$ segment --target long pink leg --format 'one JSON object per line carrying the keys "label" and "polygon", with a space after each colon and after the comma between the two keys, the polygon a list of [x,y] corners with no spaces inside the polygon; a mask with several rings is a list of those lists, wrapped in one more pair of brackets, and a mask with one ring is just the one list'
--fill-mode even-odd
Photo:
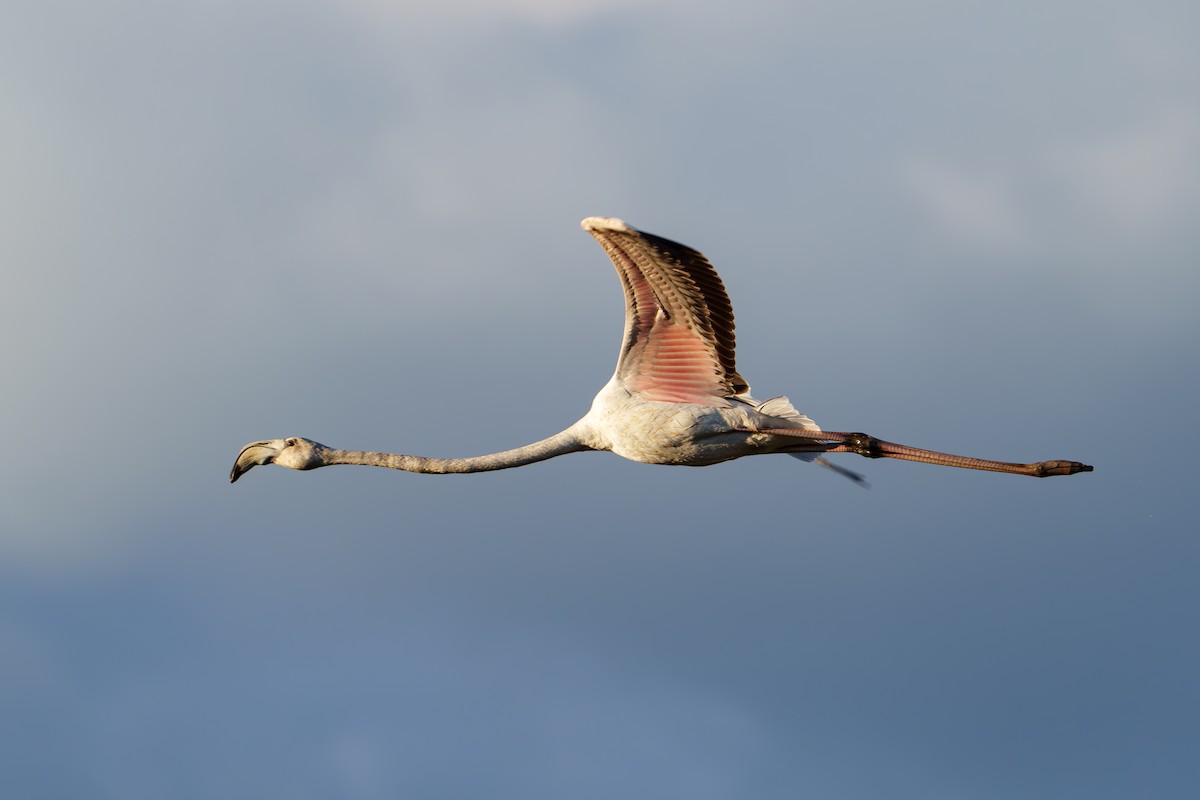
{"label": "long pink leg", "polygon": [[[813,440],[812,448],[800,445],[795,448],[795,452],[818,452],[827,453],[850,452],[870,458],[893,458],[961,468],[1002,472],[1037,477],[1045,477],[1094,471],[1092,466],[1073,461],[1058,460],[1024,464],[990,460],[947,454],[883,441],[862,433],[805,430],[792,428],[764,429],[757,432]],[[817,442],[839,443],[822,445]]]}

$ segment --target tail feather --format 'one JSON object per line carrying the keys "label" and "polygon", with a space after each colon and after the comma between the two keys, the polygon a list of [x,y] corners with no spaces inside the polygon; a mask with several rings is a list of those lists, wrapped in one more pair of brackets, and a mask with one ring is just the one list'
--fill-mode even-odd
{"label": "tail feather", "polygon": [[755,407],[758,412],[790,422],[790,426],[798,427],[808,430],[820,430],[819,426],[812,420],[794,407],[786,396],[779,396],[768,399]]}

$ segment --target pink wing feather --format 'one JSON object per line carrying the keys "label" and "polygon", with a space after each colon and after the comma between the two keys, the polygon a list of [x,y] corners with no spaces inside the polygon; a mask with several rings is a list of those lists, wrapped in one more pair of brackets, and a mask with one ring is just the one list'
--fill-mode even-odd
{"label": "pink wing feather", "polygon": [[628,390],[648,400],[728,406],[727,397],[748,393],[749,387],[736,370],[733,310],[723,285],[714,268],[702,254],[684,245],[633,229],[620,220],[592,217],[582,221],[582,227],[594,236],[608,253],[622,281],[626,300],[626,322],[624,339],[617,367],[617,376]]}

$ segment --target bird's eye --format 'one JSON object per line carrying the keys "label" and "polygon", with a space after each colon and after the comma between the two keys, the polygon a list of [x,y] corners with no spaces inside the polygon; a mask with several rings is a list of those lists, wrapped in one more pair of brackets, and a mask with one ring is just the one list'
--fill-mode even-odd
{"label": "bird's eye", "polygon": [[285,446],[289,446],[287,447],[293,446],[297,443],[295,438],[289,438],[285,440]]}

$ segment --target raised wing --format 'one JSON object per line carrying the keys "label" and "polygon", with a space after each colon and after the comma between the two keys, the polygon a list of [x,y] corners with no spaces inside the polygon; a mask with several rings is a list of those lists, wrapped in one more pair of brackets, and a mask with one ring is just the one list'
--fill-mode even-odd
{"label": "raised wing", "polygon": [[700,252],[675,242],[636,230],[618,219],[592,217],[582,220],[582,227],[596,238],[609,255],[622,282],[626,301],[626,326],[616,374],[628,390],[648,400],[719,405],[725,404],[725,398],[749,392],[749,387],[736,370],[733,310],[723,285],[714,268]]}

